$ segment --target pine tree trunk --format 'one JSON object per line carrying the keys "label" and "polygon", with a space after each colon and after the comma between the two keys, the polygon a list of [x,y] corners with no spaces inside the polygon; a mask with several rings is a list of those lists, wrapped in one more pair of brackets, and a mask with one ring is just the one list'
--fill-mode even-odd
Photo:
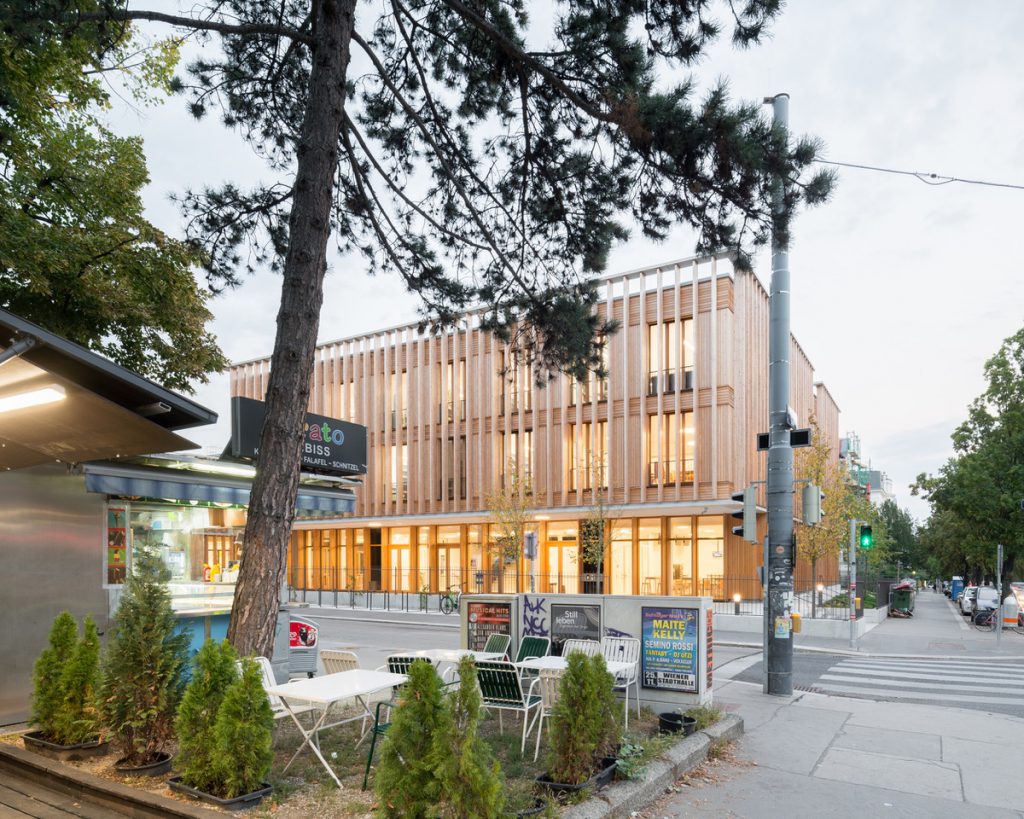
{"label": "pine tree trunk", "polygon": [[240,655],[271,656],[280,594],[300,472],[300,451],[322,300],[331,207],[338,154],[338,139],[343,116],[345,83],[354,23],[355,0],[313,0],[315,38],[306,109],[297,152],[297,166],[289,225],[289,244],[284,266],[282,295],[266,399],[267,407],[251,497],[238,582],[228,636]]}

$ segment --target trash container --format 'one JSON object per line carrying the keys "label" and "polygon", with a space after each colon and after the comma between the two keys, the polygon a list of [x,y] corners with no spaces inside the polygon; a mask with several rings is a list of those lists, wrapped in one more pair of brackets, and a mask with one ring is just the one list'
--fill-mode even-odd
{"label": "trash container", "polygon": [[310,677],[316,675],[319,648],[318,633],[319,626],[314,621],[293,617],[290,622],[289,633],[289,659],[288,666],[289,676],[305,673]]}
{"label": "trash container", "polygon": [[891,615],[895,616],[912,614],[914,606],[914,592],[912,588],[909,584],[903,584],[894,587],[890,590],[889,609]]}

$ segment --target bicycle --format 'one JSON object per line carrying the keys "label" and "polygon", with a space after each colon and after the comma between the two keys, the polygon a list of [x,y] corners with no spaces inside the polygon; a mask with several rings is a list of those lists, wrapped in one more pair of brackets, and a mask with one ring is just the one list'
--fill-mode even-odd
{"label": "bicycle", "polygon": [[974,617],[974,624],[977,629],[981,631],[992,631],[996,624],[996,619],[997,609],[989,609],[977,613]]}
{"label": "bicycle", "polygon": [[449,591],[440,598],[440,609],[443,614],[448,615],[459,610],[459,602],[461,594],[461,587],[454,585],[449,587]]}

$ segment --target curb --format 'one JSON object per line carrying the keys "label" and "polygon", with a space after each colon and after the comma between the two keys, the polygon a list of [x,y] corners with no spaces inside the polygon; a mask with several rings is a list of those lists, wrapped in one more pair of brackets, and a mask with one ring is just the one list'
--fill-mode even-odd
{"label": "curb", "polygon": [[0,744],[0,773],[15,775],[79,801],[98,806],[117,815],[153,819],[164,817],[187,819],[224,819],[225,814],[124,785],[43,757],[12,745]]}
{"label": "curb", "polygon": [[630,816],[633,812],[641,810],[661,795],[681,777],[706,760],[710,746],[716,741],[737,739],[745,733],[743,719],[736,714],[728,714],[714,725],[685,738],[667,751],[662,757],[649,763],[646,767],[643,779],[617,782],[585,801],[572,807],[562,814],[563,819],[616,819]]}

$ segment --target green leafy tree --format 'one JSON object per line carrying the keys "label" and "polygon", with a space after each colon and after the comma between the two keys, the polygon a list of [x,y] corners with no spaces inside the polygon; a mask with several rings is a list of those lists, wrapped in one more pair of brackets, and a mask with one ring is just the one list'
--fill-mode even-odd
{"label": "green leafy tree", "polygon": [[504,476],[501,486],[485,496],[485,504],[492,522],[495,542],[501,566],[499,570],[499,589],[504,590],[504,565],[516,566],[516,591],[520,591],[519,559],[521,555],[526,531],[532,524],[533,488],[531,475],[520,470],[514,460],[510,459],[505,466]]}
{"label": "green leafy tree", "polygon": [[195,656],[192,676],[181,702],[175,725],[179,741],[178,764],[182,781],[187,786],[209,793],[218,794],[223,786],[224,772],[223,767],[224,759],[219,749],[217,738],[217,719],[226,694],[239,677],[236,666],[237,654],[227,641],[208,640]]}
{"label": "green leafy tree", "polygon": [[374,786],[378,799],[377,814],[383,817],[416,819],[433,816],[440,796],[438,782],[431,759],[431,752],[448,716],[443,702],[442,683],[430,662],[419,660],[411,664],[407,682],[402,688],[399,701],[382,747],[380,761],[375,775]]}
{"label": "green leafy tree", "polygon": [[102,706],[105,721],[126,765],[139,766],[153,761],[164,752],[174,736],[174,722],[183,687],[183,671],[186,665],[189,640],[187,633],[178,630],[167,586],[170,574],[160,557],[151,550],[136,551],[132,572],[127,579],[115,617],[115,632],[105,657],[102,690]]}
{"label": "green leafy tree", "polygon": [[44,739],[52,739],[55,734],[55,719],[62,705],[63,693],[61,682],[62,674],[69,662],[78,638],[78,626],[73,616],[68,611],[63,611],[55,618],[49,634],[48,645],[38,657],[34,666],[34,684],[30,720],[42,734]]}
{"label": "green leafy tree", "polygon": [[[196,117],[215,109],[266,161],[273,178],[244,189],[232,183],[185,194],[188,235],[205,249],[207,270],[217,284],[236,284],[244,268],[266,263],[283,273],[283,285],[256,479],[253,487],[230,639],[243,654],[270,652],[297,488],[303,419],[308,402],[329,242],[364,255],[371,270],[392,269],[423,301],[424,325],[451,325],[468,305],[485,305],[483,324],[544,370],[568,372],[579,380],[598,366],[609,326],[596,315],[596,278],[613,244],[626,238],[630,218],[648,238],[664,239],[676,223],[696,228],[700,252],[734,247],[745,264],[748,251],[774,235],[786,245],[791,216],[800,204],[821,202],[832,188],[832,173],[812,170],[819,146],[773,127],[758,104],[731,102],[723,80],[697,101],[694,81],[663,82],[666,67],[697,65],[723,31],[711,0],[548,4],[533,22],[524,1],[469,3],[459,0],[390,1],[356,16],[356,0],[200,0],[179,16],[118,0],[79,0],[84,9],[68,9],[58,0],[5,0],[3,8],[44,46],[81,23],[109,33],[136,19],[163,22],[183,32],[218,35],[221,48],[192,63],[180,85]],[[736,46],[755,45],[781,10],[779,0],[752,0],[722,7]],[[787,179],[780,209],[772,207],[773,179]],[[359,64],[349,71],[353,48]]]}
{"label": "green leafy tree", "polygon": [[[922,539],[927,544],[941,549],[939,558],[945,568],[954,570],[960,561],[963,577],[978,581],[996,578],[996,545],[1001,542],[1005,547],[1004,577],[1016,577],[1024,549],[1024,516],[1019,507],[1024,494],[1024,333],[1023,329],[1005,340],[996,353],[985,364],[986,389],[970,406],[967,419],[953,432],[954,454],[934,476],[920,475],[911,490],[925,497],[932,505],[932,518],[924,528]],[[937,529],[941,520],[958,539],[955,546]]]}
{"label": "green leafy tree", "polygon": [[97,11],[100,2],[54,2],[34,3],[0,2],[0,302],[1,306],[173,388],[186,390],[226,363],[205,325],[211,317],[192,272],[204,259],[199,247],[168,236],[145,219],[140,193],[149,181],[141,139],[114,135],[102,122],[103,111],[108,105],[108,82],[121,82],[136,101],[146,103],[168,88],[177,55],[177,42],[147,43],[130,26],[104,27],[95,24],[54,32],[18,23],[31,8]]}
{"label": "green leafy tree", "polygon": [[60,683],[61,701],[52,719],[52,736],[55,743],[62,745],[75,745],[94,741],[99,738],[102,730],[98,694],[100,641],[97,629],[91,616],[86,616],[84,623],[83,634],[74,647],[61,674]]}
{"label": "green leafy tree", "polygon": [[822,520],[816,524],[796,523],[797,553],[812,563],[812,588],[817,585],[818,562],[837,557],[849,542],[850,519],[869,520],[872,513],[870,505],[855,487],[845,466],[841,463],[822,434],[816,419],[810,417],[811,446],[796,451],[795,474],[798,479],[806,480],[817,486],[826,495],[822,507]]}
{"label": "green leafy tree", "polygon": [[217,772],[219,789],[217,795],[229,799],[258,790],[266,781],[273,759],[273,713],[263,686],[260,670],[252,659],[247,658],[242,660],[242,674],[226,690],[213,727],[215,746],[213,768]]}
{"label": "green leafy tree", "polygon": [[465,657],[460,661],[458,669],[460,681],[458,689],[445,700],[447,713],[434,737],[430,760],[438,786],[439,793],[438,816],[448,819],[498,819],[503,816],[504,796],[501,770],[488,745],[479,735],[481,698],[477,684],[476,664],[471,658]]}
{"label": "green leafy tree", "polygon": [[903,567],[925,568],[925,564],[920,553],[914,521],[909,512],[901,507],[891,499],[887,499],[876,508],[877,518],[882,529],[890,562],[897,561]]}

